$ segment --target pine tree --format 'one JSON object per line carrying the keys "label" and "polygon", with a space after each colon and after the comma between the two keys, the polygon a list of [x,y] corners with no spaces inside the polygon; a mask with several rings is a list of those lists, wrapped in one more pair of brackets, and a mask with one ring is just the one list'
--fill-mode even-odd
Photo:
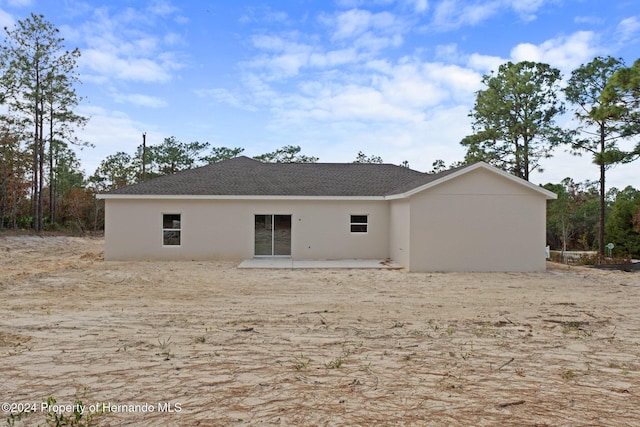
{"label": "pine tree", "polygon": [[465,163],[483,160],[528,181],[530,172],[541,169],[540,160],[549,157],[553,148],[565,141],[565,134],[555,123],[555,117],[564,111],[563,103],[558,98],[560,71],[546,64],[523,61],[516,64],[509,62],[500,66],[498,72],[483,76],[482,82],[488,87],[478,92],[474,108],[470,115],[473,119],[473,134],[464,138],[460,143],[467,148]]}
{"label": "pine tree", "polygon": [[[41,231],[43,224],[43,191],[45,179],[45,168],[47,157],[53,162],[56,141],[66,140],[73,143],[78,143],[73,137],[75,127],[83,125],[87,119],[72,112],[73,108],[77,106],[80,100],[73,87],[79,80],[75,71],[80,53],[78,49],[71,51],[65,50],[62,38],[58,36],[59,31],[41,15],[32,14],[29,18],[18,22],[14,29],[5,28],[7,35],[0,49],[0,84],[5,90],[3,102],[7,104],[10,113],[19,118],[24,125],[30,129],[30,149],[32,153],[31,194],[34,231]],[[50,163],[50,184],[54,185],[54,165]]]}

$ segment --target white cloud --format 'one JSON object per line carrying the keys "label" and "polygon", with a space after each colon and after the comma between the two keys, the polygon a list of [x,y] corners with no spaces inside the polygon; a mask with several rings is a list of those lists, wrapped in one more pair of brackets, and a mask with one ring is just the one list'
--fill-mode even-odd
{"label": "white cloud", "polygon": [[366,52],[374,53],[390,47],[398,47],[402,45],[403,39],[400,34],[396,34],[388,36],[380,36],[376,35],[372,32],[367,32],[353,42],[353,45]]}
{"label": "white cloud", "polygon": [[257,48],[265,50],[279,52],[285,49],[289,43],[282,38],[277,36],[265,35],[259,35],[252,38],[253,45]]}
{"label": "white cloud", "polygon": [[584,63],[589,61],[599,53],[598,38],[595,33],[588,31],[580,31],[570,35],[551,39],[546,41],[539,45],[527,43],[520,44],[513,48],[511,52],[511,59],[516,62],[528,60],[527,61],[543,62],[559,68],[565,72],[569,72]]}
{"label": "white cloud", "polygon": [[446,30],[458,28],[465,25],[475,25],[496,14],[500,6],[499,2],[494,1],[478,3],[461,2],[458,0],[444,0],[436,6],[433,18],[433,24],[437,28]]}
{"label": "white cloud", "polygon": [[180,38],[174,31],[163,35],[145,31],[146,25],[157,19],[163,19],[177,10],[164,1],[157,1],[146,12],[128,8],[112,16],[107,9],[94,9],[92,18],[76,28],[65,27],[65,32],[70,41],[76,43],[85,43],[79,63],[89,73],[83,73],[83,79],[98,82],[108,81],[116,85],[117,80],[162,83],[172,80],[174,71],[183,67],[182,62],[177,59],[177,54],[168,49],[182,43]]}
{"label": "white cloud", "polygon": [[415,0],[414,5],[414,11],[417,13],[422,13],[427,11],[429,7],[429,4],[427,0]]}
{"label": "white cloud", "polygon": [[543,60],[544,49],[537,45],[530,43],[522,43],[514,47],[511,51],[511,56],[513,60],[517,62],[522,61],[528,61],[539,62]]}
{"label": "white cloud", "polygon": [[542,7],[546,0],[506,0],[514,10],[519,15],[522,20],[527,21],[532,21],[537,18],[536,13],[538,9]]}
{"label": "white cloud", "polygon": [[[395,143],[410,146],[424,140],[424,134],[419,130],[425,127],[436,110],[455,110],[461,108],[467,113],[475,91],[479,89],[481,77],[479,73],[459,66],[422,62],[416,58],[403,58],[395,63],[379,60],[366,62],[364,70],[330,74],[319,80],[305,80],[291,90],[266,89],[263,82],[257,77],[254,82],[261,82],[260,90],[267,92],[269,96],[259,96],[260,100],[269,108],[273,116],[272,128],[280,133],[296,135],[309,135],[311,129],[332,133],[338,129],[356,133],[365,132],[375,136],[376,141],[383,141],[380,132],[384,131],[393,136]],[[468,132],[464,125],[466,119],[455,128],[457,132]]]}
{"label": "white cloud", "polygon": [[141,94],[114,94],[113,96],[116,102],[121,103],[127,103],[142,107],[155,108],[162,108],[167,106],[168,104],[166,101],[158,97]]}
{"label": "white cloud", "polygon": [[596,16],[578,16],[574,18],[574,22],[577,23],[582,24],[599,25],[604,23],[605,22],[604,18]]}
{"label": "white cloud", "polygon": [[355,62],[358,58],[358,54],[356,48],[347,48],[343,49],[333,50],[321,53],[320,52],[312,53],[309,59],[309,65],[322,68],[333,67]]}
{"label": "white cloud", "polygon": [[637,16],[632,16],[621,21],[617,27],[616,32],[618,39],[619,43],[623,43],[628,41],[636,37],[640,31],[640,21]]}
{"label": "white cloud", "polygon": [[402,42],[402,34],[410,29],[408,23],[389,12],[373,13],[367,10],[359,9],[353,9],[337,13],[333,15],[324,15],[319,18],[321,22],[328,26],[332,32],[331,37],[334,42],[341,43],[347,43],[351,46],[355,46],[366,51],[375,52],[391,46],[399,46]]}
{"label": "white cloud", "polygon": [[450,96],[464,101],[468,101],[475,91],[480,90],[481,79],[481,75],[472,70],[454,65],[431,63],[424,66],[427,80],[434,82],[439,82],[440,85],[447,90]]}
{"label": "white cloud", "polygon": [[15,24],[16,23],[13,17],[8,13],[1,9],[0,10],[0,28],[12,28]]}
{"label": "white cloud", "polygon": [[[391,12],[379,13],[353,8],[318,18],[325,26],[327,34],[301,34],[294,32],[257,35],[250,40],[260,53],[243,65],[243,80],[246,90],[243,94],[216,89],[199,94],[240,109],[248,104],[269,111],[272,119],[267,128],[279,136],[292,135],[313,142],[317,136],[332,146],[343,146],[337,150],[354,151],[349,156],[354,158],[359,146],[373,154],[376,147],[391,145],[409,150],[425,143],[425,138],[452,133],[455,140],[459,140],[469,132],[467,115],[476,90],[480,89],[481,73],[467,65],[451,65],[437,62],[428,62],[410,55],[397,59],[383,56],[382,50],[403,45],[403,35],[411,30],[413,23]],[[458,54],[461,64],[469,57],[458,52],[454,44],[447,50],[451,54]],[[444,129],[437,125],[437,120],[451,119],[452,128]],[[419,2],[416,6],[425,11],[429,3]],[[301,140],[280,142],[301,144]],[[402,7],[411,7],[410,2],[405,2]],[[422,166],[430,166],[435,158]],[[328,38],[329,44],[321,43]]]}
{"label": "white cloud", "polygon": [[458,47],[456,43],[450,43],[443,45],[437,45],[435,51],[435,55],[436,59],[441,60],[447,62],[458,63],[463,59],[463,55],[459,52]]}
{"label": "white cloud", "polygon": [[493,0],[489,1],[449,0],[444,0],[435,7],[433,19],[433,25],[437,28],[443,30],[450,30],[469,25],[476,25],[504,11],[513,10],[519,17],[522,21],[534,21],[537,17],[536,13],[548,0]]}
{"label": "white cloud", "polygon": [[289,25],[289,17],[286,12],[272,10],[269,6],[261,6],[259,7],[246,7],[243,14],[239,19],[240,23],[244,24],[267,23],[272,24]]}
{"label": "white cloud", "polygon": [[[334,0],[334,2],[338,7],[346,9],[350,9],[362,6],[380,6],[387,7],[392,4],[398,0]],[[410,3],[414,2],[416,0],[401,0]]]}
{"label": "white cloud", "polygon": [[252,68],[261,69],[268,74],[267,79],[280,79],[297,75],[301,67],[308,66],[314,48],[310,45],[287,39],[285,37],[293,38],[297,37],[297,34],[280,36],[264,35],[255,36],[251,39],[254,46],[264,52],[252,60],[245,64]]}
{"label": "white cloud", "polygon": [[409,161],[410,167],[419,170],[428,171],[436,158],[444,159],[447,164],[460,160],[464,154],[462,147],[450,141],[460,141],[469,131],[468,107],[464,106],[442,107],[427,110],[418,120],[376,120],[364,122],[355,120],[329,121],[316,120],[311,127],[308,116],[298,117],[292,115],[289,121],[276,123],[278,134],[292,135],[292,140],[286,142],[302,146],[305,152],[318,156],[321,161],[333,161],[350,162],[354,160],[358,151],[362,151],[369,155],[380,155],[385,162],[399,164],[405,160]]}
{"label": "white cloud", "polygon": [[143,132],[149,132],[148,140],[161,140],[162,136],[142,123],[135,121],[127,114],[121,112],[93,106],[83,106],[77,111],[80,114],[91,118],[79,136],[97,148],[86,148],[83,153],[83,167],[88,175],[92,174],[105,157],[105,153],[113,154],[119,151],[130,153],[135,152],[135,148],[142,143],[141,136]]}
{"label": "white cloud", "polygon": [[78,62],[94,72],[93,76],[87,76],[87,78],[95,81],[112,81],[113,78],[130,81],[153,82],[163,83],[167,82],[171,79],[171,75],[166,68],[157,62],[146,58],[121,58],[117,54],[95,49],[86,49]]}
{"label": "white cloud", "polygon": [[154,15],[163,16],[168,16],[173,14],[179,10],[167,1],[163,0],[155,0],[148,6],[147,10]]}
{"label": "white cloud", "polygon": [[[399,121],[404,122],[419,121],[422,116],[421,112],[409,109],[404,106],[398,105],[397,98],[393,99],[385,95],[389,88],[382,88],[382,91],[371,87],[350,85],[341,88],[338,92],[332,93],[329,97],[318,98],[309,114],[315,119],[329,119],[333,121],[347,120],[362,121],[374,121],[378,123]],[[394,88],[399,89],[397,83]]]}
{"label": "white cloud", "polygon": [[194,92],[197,96],[209,99],[216,104],[221,104],[228,105],[235,108],[244,109],[250,111],[256,111],[257,109],[253,106],[248,104],[242,95],[234,93],[227,89],[223,88],[215,88],[211,89],[203,89],[195,90]]}
{"label": "white cloud", "polygon": [[371,12],[365,10],[353,9],[339,14],[335,19],[335,31],[333,35],[334,39],[340,39],[351,38],[361,34],[368,30],[371,22],[372,14]]}
{"label": "white cloud", "polygon": [[284,32],[277,34],[259,34],[251,38],[251,44],[261,52],[242,66],[259,71],[265,81],[283,80],[300,75],[303,70],[314,72],[318,71],[329,72],[337,67],[346,66],[356,66],[374,58],[380,51],[390,47],[400,47],[403,42],[402,34],[410,28],[393,14],[388,12],[375,13],[357,8],[329,15],[323,14],[318,19],[327,29],[331,44],[322,44],[326,39],[320,34],[292,32]]}
{"label": "white cloud", "polygon": [[32,0],[8,0],[7,3],[9,6],[18,7],[24,7],[31,6],[33,2]]}
{"label": "white cloud", "polygon": [[508,61],[499,57],[479,54],[475,53],[470,55],[468,60],[467,65],[473,69],[478,71],[484,74],[487,74],[492,71],[497,71],[500,65]]}
{"label": "white cloud", "polygon": [[325,50],[324,46],[308,44],[294,40],[300,36],[296,34],[286,34],[281,36],[265,35],[256,36],[252,39],[253,45],[263,52],[244,64],[250,68],[261,70],[266,80],[279,80],[291,77],[299,74],[302,68],[308,68],[325,69],[357,62],[361,56],[356,46],[332,50]]}
{"label": "white cloud", "polygon": [[170,32],[170,33],[165,34],[163,38],[164,43],[168,46],[186,46],[186,42],[183,37],[179,34],[174,32]]}

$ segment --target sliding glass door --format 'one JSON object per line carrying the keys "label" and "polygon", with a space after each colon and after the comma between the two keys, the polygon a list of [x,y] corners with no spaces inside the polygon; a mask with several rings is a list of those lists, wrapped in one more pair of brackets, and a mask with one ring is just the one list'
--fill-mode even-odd
{"label": "sliding glass door", "polygon": [[291,215],[255,215],[255,225],[254,252],[255,256],[291,256]]}

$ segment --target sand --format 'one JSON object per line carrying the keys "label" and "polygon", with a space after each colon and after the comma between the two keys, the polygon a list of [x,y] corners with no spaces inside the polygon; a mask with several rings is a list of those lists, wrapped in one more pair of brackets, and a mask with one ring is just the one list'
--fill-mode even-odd
{"label": "sand", "polygon": [[401,270],[237,270],[237,262],[104,262],[102,238],[0,236],[0,402],[14,404],[0,412],[0,424],[22,404],[36,410],[15,425],[46,425],[47,408],[67,417],[71,408],[41,406],[51,396],[61,405],[73,405],[79,398],[85,406],[84,421],[90,409],[108,411],[93,418],[92,426],[212,425],[354,426],[389,425],[640,426],[640,274],[550,265],[545,273],[411,273]]}

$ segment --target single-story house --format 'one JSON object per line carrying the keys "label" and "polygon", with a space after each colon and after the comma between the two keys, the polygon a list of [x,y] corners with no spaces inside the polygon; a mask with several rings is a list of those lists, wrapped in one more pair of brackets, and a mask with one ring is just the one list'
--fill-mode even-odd
{"label": "single-story house", "polygon": [[390,164],[328,163],[264,163],[242,156],[113,190],[97,196],[105,201],[105,260],[177,260],[244,259],[256,257],[290,257],[297,260],[390,259],[411,271],[536,271],[545,269],[546,200],[557,197],[553,193],[484,163],[478,163],[435,174],[429,174]]}

